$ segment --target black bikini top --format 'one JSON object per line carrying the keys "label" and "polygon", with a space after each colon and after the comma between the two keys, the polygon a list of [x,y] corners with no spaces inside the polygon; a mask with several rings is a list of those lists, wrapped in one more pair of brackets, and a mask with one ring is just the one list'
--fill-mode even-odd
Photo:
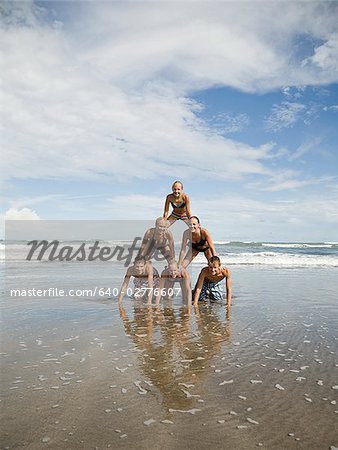
{"label": "black bikini top", "polygon": [[180,205],[177,205],[173,202],[172,201],[170,202],[172,206],[174,209],[178,209],[182,208],[186,206],[186,204],[184,200],[183,199]]}
{"label": "black bikini top", "polygon": [[200,241],[196,243],[192,242],[192,248],[199,251],[204,250],[208,250],[206,249],[210,247],[208,246],[204,248],[205,245],[207,241],[207,239],[203,239],[202,236],[202,231],[201,233],[201,237]]}

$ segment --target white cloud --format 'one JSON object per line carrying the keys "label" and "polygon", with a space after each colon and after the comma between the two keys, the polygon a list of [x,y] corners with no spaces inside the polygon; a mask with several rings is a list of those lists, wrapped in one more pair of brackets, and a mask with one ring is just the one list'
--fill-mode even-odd
{"label": "white cloud", "polygon": [[306,110],[306,106],[304,104],[293,102],[284,101],[280,104],[275,104],[272,109],[271,114],[265,121],[265,127],[270,131],[276,132],[286,128],[292,127],[298,120],[301,116],[302,113]]}
{"label": "white cloud", "polygon": [[322,109],[325,111],[329,111],[330,110],[335,112],[338,111],[338,105],[332,105],[330,106],[326,106]]}
{"label": "white cloud", "polygon": [[315,49],[315,53],[308,61],[319,67],[321,69],[329,71],[338,74],[338,33],[332,35],[330,39],[329,39],[323,44]]}
{"label": "white cloud", "polygon": [[39,216],[35,211],[25,207],[20,209],[15,208],[11,208],[6,211],[4,217],[5,220],[40,220]]}
{"label": "white cloud", "polygon": [[[314,41],[333,39],[337,26],[331,5],[313,2],[291,3],[277,2],[259,3],[259,9],[254,2],[223,2],[165,3],[157,4],[143,2],[132,6],[125,5],[113,8],[109,4],[99,8],[91,3],[83,10],[78,31],[85,29],[93,38],[91,47],[82,53],[84,58],[88,59],[102,70],[103,75],[113,76],[114,80],[124,78],[124,83],[128,84],[150,79],[154,76],[178,83],[178,89],[193,89],[215,85],[226,85],[246,91],[268,90],[287,85],[321,84],[333,81],[331,72],[317,66],[301,67],[301,57],[297,60],[295,41],[302,33]],[[131,79],[130,74],[134,68],[135,72]]]}
{"label": "white cloud", "polygon": [[274,176],[266,180],[253,183],[249,183],[251,187],[264,192],[272,192],[289,191],[293,190],[296,191],[307,186],[311,186],[320,185],[324,188],[330,187],[331,183],[336,181],[337,176],[328,176],[312,177],[308,176],[304,178],[300,179],[300,172],[293,170],[286,170],[280,171],[280,170],[275,172]]}
{"label": "white cloud", "polygon": [[249,116],[245,113],[234,114],[228,113],[221,113],[211,117],[211,118],[208,122],[212,128],[216,130],[221,134],[228,134],[237,132],[241,131],[247,127],[250,121]]}
{"label": "white cloud", "polygon": [[298,159],[310,151],[318,146],[322,141],[322,137],[318,137],[308,142],[306,142],[300,145],[296,150],[296,151],[289,156],[289,160],[292,161]]}
{"label": "white cloud", "polygon": [[[174,173],[178,176],[229,179],[242,179],[249,174],[270,175],[264,161],[273,156],[273,145],[267,144],[255,147],[220,136],[218,130],[198,119],[199,105],[188,98],[191,90],[225,85],[248,92],[258,92],[292,84],[324,84],[338,79],[326,66],[310,65],[302,67],[295,60],[290,68],[294,37],[304,30],[314,36],[329,40],[336,26],[329,8],[310,3],[300,4],[255,4],[213,3],[103,3],[79,2],[75,11],[70,3],[53,4],[56,13],[44,8],[18,2],[8,8],[15,9],[14,17],[7,16],[7,26],[2,30],[0,42],[6,54],[3,76],[6,92],[3,96],[3,112],[5,119],[3,134],[4,155],[2,159],[4,177],[33,178],[129,179],[134,177],[149,179]],[[291,126],[301,108],[294,102],[292,106],[276,113],[284,126]],[[230,127],[244,126],[236,121]],[[321,16],[321,21],[312,18]]]}
{"label": "white cloud", "polygon": [[287,100],[290,101],[297,100],[303,97],[304,93],[306,89],[306,86],[287,86],[283,88],[282,91]]}

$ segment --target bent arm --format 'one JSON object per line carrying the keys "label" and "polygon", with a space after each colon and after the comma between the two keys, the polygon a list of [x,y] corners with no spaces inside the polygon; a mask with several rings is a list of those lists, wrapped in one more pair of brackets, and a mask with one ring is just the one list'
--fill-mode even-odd
{"label": "bent arm", "polygon": [[189,220],[191,217],[190,204],[190,200],[188,195],[186,195],[185,204],[186,202],[186,214]]}

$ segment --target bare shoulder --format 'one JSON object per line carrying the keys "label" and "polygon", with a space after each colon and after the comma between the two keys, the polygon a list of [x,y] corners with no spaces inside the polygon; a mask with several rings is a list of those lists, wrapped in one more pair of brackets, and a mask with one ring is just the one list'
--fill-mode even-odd
{"label": "bare shoulder", "polygon": [[201,270],[200,275],[201,275],[205,276],[208,272],[208,268],[209,270],[208,266],[206,267],[205,267]]}
{"label": "bare shoulder", "polygon": [[201,231],[204,235],[204,236],[208,237],[210,236],[209,232],[206,228],[202,227],[201,230]]}
{"label": "bare shoulder", "polygon": [[173,235],[170,229],[167,228],[165,232],[165,236],[170,238],[174,236]]}
{"label": "bare shoulder", "polygon": [[190,229],[186,229],[183,233],[183,237],[185,238],[189,237],[190,233],[191,233]]}
{"label": "bare shoulder", "polygon": [[153,232],[154,229],[152,228],[150,228],[145,232],[144,239],[148,239],[152,236]]}
{"label": "bare shoulder", "polygon": [[226,277],[230,277],[230,269],[226,267],[223,267],[222,270],[222,274]]}

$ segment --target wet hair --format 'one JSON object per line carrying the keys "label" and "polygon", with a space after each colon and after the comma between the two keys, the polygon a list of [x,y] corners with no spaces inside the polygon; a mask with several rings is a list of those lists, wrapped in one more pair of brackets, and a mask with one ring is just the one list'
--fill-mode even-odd
{"label": "wet hair", "polygon": [[178,264],[175,258],[174,258],[168,261],[168,268],[171,266],[176,266],[177,268]]}
{"label": "wet hair", "polygon": [[180,184],[182,188],[183,191],[184,186],[183,188],[183,183],[180,181],[176,180],[172,185],[172,189],[173,189],[175,184]]}
{"label": "wet hair", "polygon": [[142,256],[137,256],[134,261],[134,264],[141,263],[147,264],[146,263],[146,258]]}
{"label": "wet hair", "polygon": [[196,219],[199,225],[200,223],[200,221],[198,217],[196,216],[192,216],[191,215],[190,220],[192,219]]}
{"label": "wet hair", "polygon": [[167,225],[167,220],[163,217],[159,217],[155,220],[155,224],[156,226],[159,222],[164,221]]}
{"label": "wet hair", "polygon": [[209,265],[210,264],[218,263],[218,265],[221,265],[221,261],[219,257],[217,256],[212,256],[208,261]]}

